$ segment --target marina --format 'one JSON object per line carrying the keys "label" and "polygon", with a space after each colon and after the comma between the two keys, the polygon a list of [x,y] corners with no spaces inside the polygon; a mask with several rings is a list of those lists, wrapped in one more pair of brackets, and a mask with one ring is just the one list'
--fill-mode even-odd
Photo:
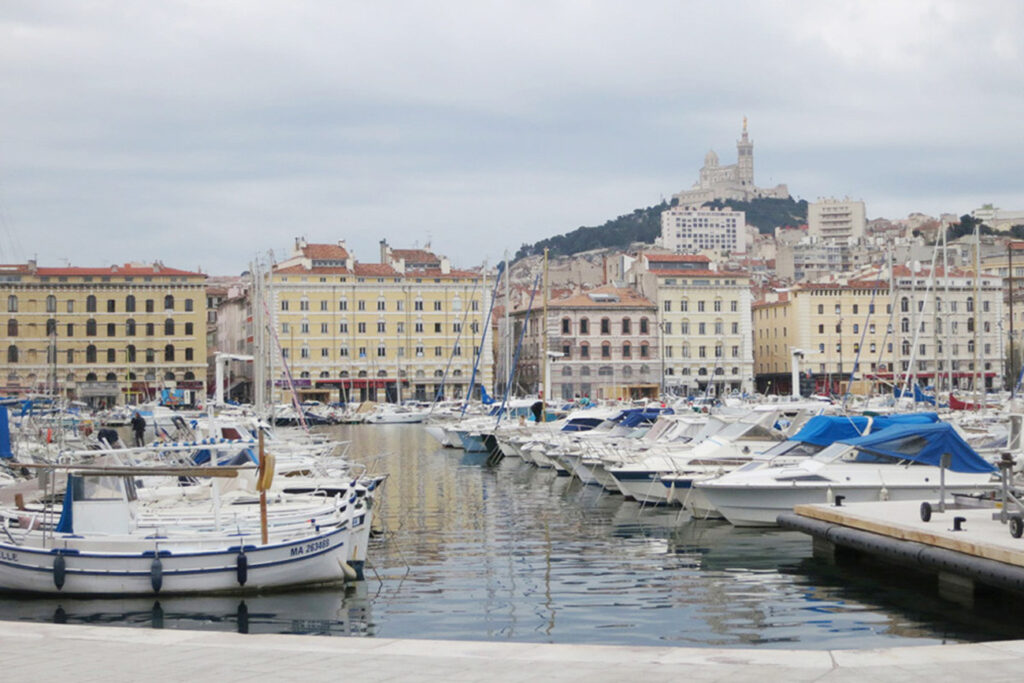
{"label": "marina", "polygon": [[80,598],[68,596],[0,599],[0,614],[5,620],[177,629],[394,638],[622,646],[830,650],[965,643],[1024,638],[1024,632],[1011,617],[1013,602],[981,596],[967,608],[912,577],[815,557],[809,536],[786,529],[738,529],[721,520],[694,520],[680,507],[645,505],[512,457],[489,463],[489,453],[469,453],[439,446],[420,424],[318,426],[315,433],[350,444],[346,456],[371,471],[391,473],[382,496],[378,497],[363,581],[312,590],[232,597]]}

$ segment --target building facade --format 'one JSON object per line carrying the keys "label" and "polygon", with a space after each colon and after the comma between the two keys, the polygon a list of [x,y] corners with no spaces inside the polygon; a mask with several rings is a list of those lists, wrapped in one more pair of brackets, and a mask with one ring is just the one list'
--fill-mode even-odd
{"label": "building facade", "polygon": [[754,367],[752,347],[750,278],[746,272],[719,270],[707,256],[643,253],[634,265],[633,275],[638,291],[655,302],[658,311],[663,382],[667,392],[682,394],[701,392],[753,391]]}
{"label": "building facade", "polygon": [[[524,308],[513,312],[513,335],[517,341],[525,323],[527,325],[517,370],[519,388],[528,393],[541,393],[547,371],[553,397],[568,400],[578,397],[616,399],[655,398],[660,394],[658,346],[657,310],[653,302],[629,288],[606,285],[589,291],[550,301],[547,306],[547,345],[544,347],[543,306],[535,301],[533,309]],[[544,367],[544,348],[548,351],[548,367]]]}
{"label": "building facade", "polygon": [[[848,280],[801,284],[755,304],[753,312],[756,369],[759,392],[789,393],[792,356],[798,350],[802,371],[812,374],[815,390],[824,393],[865,393],[882,387],[916,382],[943,391],[954,389],[998,389],[1003,386],[1004,358],[1002,277],[984,275],[978,284],[969,272],[951,270],[947,277],[940,269],[933,278],[927,269],[914,273],[902,266],[896,266],[891,291],[887,275]],[[857,370],[849,385],[855,362]]]}
{"label": "building facade", "polygon": [[100,268],[76,267],[44,268],[31,261],[26,264],[0,266],[0,296],[5,303],[7,315],[0,342],[5,354],[5,394],[16,395],[44,392],[106,407],[162,397],[169,402],[197,403],[204,399],[207,362],[205,274],[169,268],[160,264],[129,264]]}
{"label": "building facade", "polygon": [[300,238],[291,257],[273,266],[269,276],[269,308],[277,359],[274,373],[275,399],[284,391],[294,390],[303,398],[323,401],[432,399],[441,391],[447,397],[462,397],[468,390],[476,353],[481,354],[476,383],[491,388],[493,363],[490,343],[480,345],[484,322],[491,300],[486,278],[479,272],[453,269],[447,259],[425,250],[393,250],[382,241],[381,252],[386,260],[379,263],[359,263],[342,241],[336,244],[310,244]]}
{"label": "building facade", "polygon": [[727,207],[721,208],[682,206],[676,205],[662,212],[661,216],[662,230],[660,246],[673,253],[688,254],[711,252],[720,257],[731,255],[743,255],[747,252],[745,215],[744,211],[734,211]]}
{"label": "building facade", "polygon": [[863,201],[855,201],[848,198],[841,200],[827,198],[808,204],[808,235],[827,241],[850,244],[865,238],[866,224],[865,206]]}

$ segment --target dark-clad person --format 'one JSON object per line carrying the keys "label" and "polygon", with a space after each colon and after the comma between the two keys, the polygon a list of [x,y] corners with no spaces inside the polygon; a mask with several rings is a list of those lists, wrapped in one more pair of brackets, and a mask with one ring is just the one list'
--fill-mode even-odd
{"label": "dark-clad person", "polygon": [[131,426],[135,439],[135,446],[139,447],[144,446],[144,434],[146,426],[145,420],[137,410],[133,416],[131,422]]}

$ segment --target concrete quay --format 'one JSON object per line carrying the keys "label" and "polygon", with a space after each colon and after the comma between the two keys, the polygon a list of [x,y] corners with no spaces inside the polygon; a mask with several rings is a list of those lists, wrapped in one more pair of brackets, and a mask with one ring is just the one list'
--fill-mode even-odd
{"label": "concrete quay", "polygon": [[301,636],[47,624],[0,621],[0,672],[7,681],[73,680],[79,683],[94,681],[182,680],[193,681],[313,681],[328,680],[440,682],[459,681],[578,681],[582,682],[640,680],[646,683],[665,681],[870,681],[877,683],[892,681],[1020,681],[1024,670],[1024,641],[1013,641],[864,650],[800,650],[643,647]]}

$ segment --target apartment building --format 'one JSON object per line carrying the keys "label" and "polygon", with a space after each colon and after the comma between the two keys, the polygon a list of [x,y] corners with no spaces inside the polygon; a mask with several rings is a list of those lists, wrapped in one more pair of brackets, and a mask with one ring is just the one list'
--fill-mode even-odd
{"label": "apartment building", "polygon": [[754,304],[753,311],[757,385],[760,392],[789,394],[792,353],[800,352],[801,370],[812,374],[816,392],[844,393],[857,363],[851,391],[861,394],[881,385],[904,384],[909,376],[921,384],[942,390],[975,388],[996,389],[1003,387],[1004,354],[1002,277],[985,275],[976,284],[972,272],[953,270],[932,272],[899,266],[894,269],[892,288],[886,271],[855,278],[797,285]]}
{"label": "apartment building", "polygon": [[491,301],[486,278],[479,272],[454,269],[447,258],[437,256],[428,249],[393,249],[381,242],[381,263],[360,263],[342,241],[335,244],[314,244],[298,239],[291,257],[274,265],[269,274],[269,294],[274,346],[279,360],[274,375],[275,392],[295,390],[302,398],[326,401],[431,399],[441,391],[449,398],[466,395],[477,353],[481,354],[476,383],[491,387],[493,362],[490,343],[480,345],[485,317]]}
{"label": "apartment building", "polygon": [[735,211],[728,207],[718,209],[710,207],[674,206],[661,213],[662,229],[660,246],[665,249],[674,253],[685,253],[712,252],[718,256],[746,254],[747,249],[747,238],[745,212]]}
{"label": "apartment building", "polygon": [[863,201],[851,200],[847,198],[840,200],[832,198],[826,198],[808,204],[808,234],[827,241],[840,242],[849,244],[864,239],[866,224],[865,205]]}
{"label": "apartment building", "polygon": [[[519,387],[526,392],[539,394],[548,378],[553,396],[567,401],[576,397],[630,399],[659,396],[660,390],[660,365],[658,350],[657,310],[654,303],[631,288],[605,285],[589,291],[575,294],[548,302],[546,348],[542,304],[536,300],[532,309],[524,307],[512,313],[514,339],[518,340],[525,323],[526,327],[517,373]],[[542,348],[548,351],[548,365],[545,369]]]}
{"label": "apartment building", "polygon": [[111,406],[155,398],[167,389],[171,402],[195,403],[204,399],[207,362],[205,274],[166,267],[161,263],[100,267],[41,267],[32,260],[25,264],[0,265],[0,299],[6,302],[7,322],[0,331],[0,344],[6,356],[4,391],[9,396],[45,392],[87,402],[94,406]]}
{"label": "apartment building", "polygon": [[643,253],[633,265],[632,277],[640,294],[654,301],[658,312],[664,387],[674,393],[753,391],[754,371],[751,328],[751,300],[749,275],[742,271],[720,270],[707,256]]}

